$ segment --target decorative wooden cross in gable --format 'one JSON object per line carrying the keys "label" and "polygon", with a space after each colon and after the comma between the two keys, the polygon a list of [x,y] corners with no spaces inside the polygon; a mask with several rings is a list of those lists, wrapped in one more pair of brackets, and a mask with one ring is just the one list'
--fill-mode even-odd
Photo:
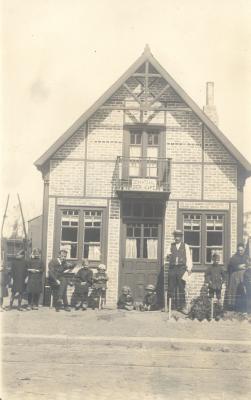
{"label": "decorative wooden cross in gable", "polygon": [[[164,96],[170,86],[165,80],[160,73],[158,73],[151,63],[147,59],[127,80],[123,85],[123,86],[129,94],[132,99],[125,102],[126,113],[133,122],[144,123],[148,123],[160,112],[166,110],[166,97]],[[145,49],[145,53],[151,53],[148,44]]]}

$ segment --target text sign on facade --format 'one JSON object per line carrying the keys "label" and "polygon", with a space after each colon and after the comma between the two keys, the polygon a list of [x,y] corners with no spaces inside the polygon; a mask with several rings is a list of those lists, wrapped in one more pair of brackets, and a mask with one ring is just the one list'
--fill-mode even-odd
{"label": "text sign on facade", "polygon": [[132,181],[132,189],[135,190],[140,190],[149,191],[156,190],[156,180],[154,179],[135,178],[134,178]]}

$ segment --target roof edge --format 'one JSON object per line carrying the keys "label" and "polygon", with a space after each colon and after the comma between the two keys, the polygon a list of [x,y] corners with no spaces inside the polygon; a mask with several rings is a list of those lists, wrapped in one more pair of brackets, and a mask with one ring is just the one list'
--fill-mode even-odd
{"label": "roof edge", "polygon": [[120,78],[116,80],[114,84],[100,96],[96,102],[91,106],[70,126],[52,145],[49,149],[42,154],[33,164],[40,170],[43,165],[65,142],[67,140],[74,134],[76,130],[80,128],[97,110],[117,89],[128,79],[128,77],[148,59],[149,55],[149,51],[145,51],[125,72]]}
{"label": "roof edge", "polygon": [[114,84],[100,96],[96,102],[95,102],[55,141],[49,149],[42,154],[34,163],[34,164],[40,171],[43,166],[64,143],[94,114],[103,103],[109,99],[130,76],[136,70],[146,61],[148,60],[167,81],[182,99],[193,111],[197,116],[215,136],[231,154],[243,167],[246,171],[247,177],[251,176],[251,164],[240,152],[223,133],[210,119],[194,101],[159,63],[152,54],[148,45],[146,45],[144,52],[125,72],[120,78],[116,80]]}

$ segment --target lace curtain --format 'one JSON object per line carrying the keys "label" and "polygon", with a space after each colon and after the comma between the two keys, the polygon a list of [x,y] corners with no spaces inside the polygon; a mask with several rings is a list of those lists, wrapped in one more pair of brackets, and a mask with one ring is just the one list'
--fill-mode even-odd
{"label": "lace curtain", "polygon": [[126,258],[137,258],[137,250],[136,239],[132,238],[127,238],[126,241]]}

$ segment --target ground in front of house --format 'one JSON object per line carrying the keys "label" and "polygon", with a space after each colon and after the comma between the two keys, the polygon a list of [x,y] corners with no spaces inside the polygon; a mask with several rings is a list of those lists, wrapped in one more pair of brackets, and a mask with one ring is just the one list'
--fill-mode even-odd
{"label": "ground in front of house", "polygon": [[188,320],[176,313],[170,321],[166,312],[129,312],[113,310],[59,312],[46,308],[42,308],[37,311],[27,311],[19,312],[15,310],[2,313],[2,387],[1,400],[14,400],[21,399],[70,400],[137,399],[162,400],[171,399],[190,400],[237,399],[248,399],[251,389],[251,319],[240,321],[236,319],[216,322],[201,322]]}

